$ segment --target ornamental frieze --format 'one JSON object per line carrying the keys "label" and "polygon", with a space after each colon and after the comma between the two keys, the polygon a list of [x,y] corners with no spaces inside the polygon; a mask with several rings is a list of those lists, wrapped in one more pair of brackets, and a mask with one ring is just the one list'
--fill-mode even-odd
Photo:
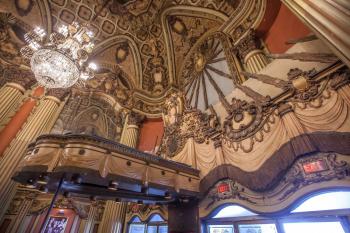
{"label": "ornamental frieze", "polygon": [[223,204],[234,203],[253,209],[256,212],[270,212],[268,213],[278,212],[284,209],[288,210],[300,197],[313,190],[319,192],[319,188],[325,186],[330,188],[337,183],[349,188],[350,160],[349,155],[344,155],[333,153],[315,153],[299,159],[285,173],[280,174],[281,178],[276,178],[275,182],[270,184],[270,188],[266,191],[257,192],[250,189],[232,179],[225,179],[218,182],[209,190],[206,196],[202,201],[200,205],[203,210],[204,214],[212,211],[215,207]]}

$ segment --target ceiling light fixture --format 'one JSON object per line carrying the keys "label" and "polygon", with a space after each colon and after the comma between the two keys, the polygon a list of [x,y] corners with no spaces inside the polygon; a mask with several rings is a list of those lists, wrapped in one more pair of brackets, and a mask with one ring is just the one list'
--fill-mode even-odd
{"label": "ceiling light fixture", "polygon": [[63,25],[58,28],[58,32],[53,32],[48,37],[47,33],[42,28],[38,27],[25,35],[25,39],[28,44],[21,49],[22,56],[30,60],[30,66],[39,84],[48,88],[67,88],[72,86],[80,80],[85,81],[92,78],[97,67],[95,63],[86,64],[90,54],[93,50],[94,46],[93,39],[93,33],[89,31],[87,26],[81,26],[76,22],[74,22],[68,26]]}

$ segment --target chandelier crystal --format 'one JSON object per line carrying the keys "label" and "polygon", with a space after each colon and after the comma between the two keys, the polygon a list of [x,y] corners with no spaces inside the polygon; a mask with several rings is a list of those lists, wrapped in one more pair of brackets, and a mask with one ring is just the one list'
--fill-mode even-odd
{"label": "chandelier crystal", "polygon": [[93,63],[86,65],[90,53],[93,51],[94,43],[92,42],[93,34],[86,26],[81,26],[75,22],[68,26],[63,25],[55,32],[48,36],[44,30],[38,27],[25,35],[25,39],[28,44],[21,49],[21,55],[30,60],[30,66],[39,84],[45,87],[52,88],[66,88],[70,87],[80,80],[85,81],[92,78],[94,75],[94,70],[98,67]]}

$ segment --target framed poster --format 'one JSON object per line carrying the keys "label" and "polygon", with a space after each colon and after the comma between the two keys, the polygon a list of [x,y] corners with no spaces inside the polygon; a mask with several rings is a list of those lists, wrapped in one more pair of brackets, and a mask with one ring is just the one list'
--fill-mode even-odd
{"label": "framed poster", "polygon": [[45,228],[44,233],[64,233],[68,220],[68,218],[67,217],[59,216],[50,216],[47,226]]}

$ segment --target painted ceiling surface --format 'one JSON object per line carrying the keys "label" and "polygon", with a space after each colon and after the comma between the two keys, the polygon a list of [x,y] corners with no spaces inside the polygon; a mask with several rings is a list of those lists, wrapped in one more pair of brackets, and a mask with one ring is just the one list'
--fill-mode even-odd
{"label": "painted ceiling surface", "polygon": [[[124,106],[150,114],[156,114],[160,112],[165,97],[171,90],[182,89],[196,74],[193,63],[199,49],[203,49],[203,44],[208,43],[207,51],[202,53],[205,61],[214,62],[198,80],[205,80],[210,74],[214,80],[222,78],[226,81],[232,77],[232,70],[228,65],[229,48],[251,28],[256,28],[264,13],[266,4],[265,0],[246,1],[238,0],[35,0],[2,0],[0,5],[2,30],[0,50],[1,61],[6,63],[28,65],[19,55],[19,49],[23,44],[23,34],[36,26],[41,26],[49,32],[54,31],[62,24],[69,24],[75,21],[82,23],[89,23],[96,38],[94,54],[91,59],[99,65],[99,74],[80,88],[101,92],[111,96]],[[217,39],[209,39],[217,32],[223,33]],[[223,45],[221,40],[230,41],[231,45]],[[197,105],[208,105],[205,100]],[[218,68],[224,72],[217,72]]]}

